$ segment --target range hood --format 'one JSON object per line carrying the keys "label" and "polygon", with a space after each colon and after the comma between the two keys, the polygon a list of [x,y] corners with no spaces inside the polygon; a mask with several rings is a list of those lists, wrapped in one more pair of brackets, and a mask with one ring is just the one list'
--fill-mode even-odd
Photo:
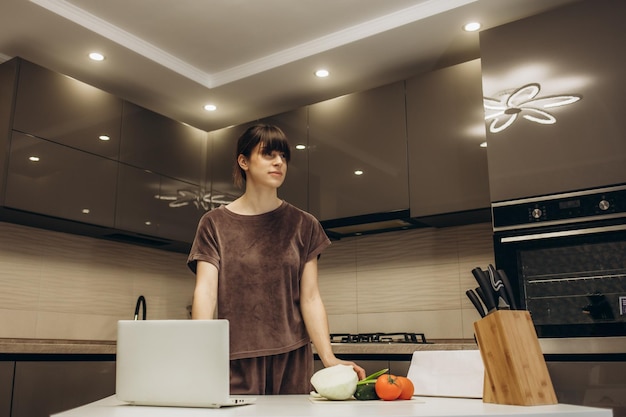
{"label": "range hood", "polygon": [[321,223],[329,238],[336,240],[346,237],[358,236],[368,234],[380,233],[399,230],[404,230],[429,226],[411,218],[409,209],[389,212],[371,214],[321,221]]}
{"label": "range hood", "polygon": [[439,228],[487,222],[491,222],[491,212],[490,208],[479,209],[421,217],[410,217],[410,209],[371,214],[321,221],[322,226],[331,240],[338,240],[342,238],[410,229],[433,227]]}

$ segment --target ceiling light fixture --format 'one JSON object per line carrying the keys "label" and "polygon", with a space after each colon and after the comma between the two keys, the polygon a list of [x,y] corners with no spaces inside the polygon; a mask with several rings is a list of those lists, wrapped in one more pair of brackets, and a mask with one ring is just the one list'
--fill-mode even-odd
{"label": "ceiling light fixture", "polygon": [[306,145],[301,144],[297,144],[296,146],[295,144],[295,149],[299,150],[303,150],[306,149]]}
{"label": "ceiling light fixture", "polygon": [[494,133],[501,132],[513,124],[520,114],[525,119],[538,124],[552,124],[556,123],[556,119],[552,114],[545,110],[556,107],[560,107],[574,103],[582,99],[582,95],[575,94],[558,96],[548,96],[537,98],[541,88],[540,84],[536,83],[531,83],[514,90],[511,89],[502,91],[496,94],[499,98],[483,97],[486,122],[490,120],[489,132]]}
{"label": "ceiling light fixture", "polygon": [[364,174],[364,171],[360,170],[355,170],[354,173],[355,175],[360,176]]}
{"label": "ceiling light fixture", "polygon": [[207,111],[213,111],[217,110],[217,106],[213,104],[207,104],[202,108]]}
{"label": "ceiling light fixture", "polygon": [[40,158],[36,156],[31,156],[30,155],[29,160],[33,162],[37,162],[40,161]]}
{"label": "ceiling light fixture", "polygon": [[329,71],[325,69],[320,69],[316,71],[315,74],[318,78],[324,78],[329,76]]}
{"label": "ceiling light fixture", "polygon": [[105,58],[106,57],[102,54],[97,52],[93,52],[89,54],[89,58],[95,61],[103,61]]}
{"label": "ceiling light fixture", "polygon": [[465,24],[463,27],[464,30],[468,32],[473,32],[477,31],[481,28],[481,24],[477,22],[472,22]]}
{"label": "ceiling light fixture", "polygon": [[98,138],[103,141],[107,141],[111,139],[110,138],[108,135],[100,135]]}

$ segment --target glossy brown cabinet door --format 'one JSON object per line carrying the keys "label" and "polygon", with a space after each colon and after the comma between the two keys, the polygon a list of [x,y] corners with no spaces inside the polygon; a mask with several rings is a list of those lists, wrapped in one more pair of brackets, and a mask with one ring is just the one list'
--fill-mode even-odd
{"label": "glossy brown cabinet door", "polygon": [[[64,75],[56,73],[24,60],[19,60],[19,76],[13,125],[13,129],[19,131],[108,158],[117,159],[119,153],[122,100],[108,93]],[[106,136],[107,140],[99,139]]]}
{"label": "glossy brown cabinet door", "polygon": [[[623,18],[626,14],[626,1],[581,1],[534,16],[480,32],[480,39],[484,96],[502,101],[505,109],[493,129],[487,131],[490,185],[492,201],[501,201],[626,183],[626,66],[624,51],[626,32],[623,28]],[[567,103],[572,96],[580,97],[578,101]],[[580,22],[586,22],[583,31]],[[490,128],[495,119],[489,119]],[[507,127],[503,128],[507,122],[513,122]]]}
{"label": "glossy brown cabinet door", "polygon": [[206,132],[173,120],[154,112],[128,102],[124,102],[120,161],[126,164],[145,169],[190,183],[198,183],[202,177],[206,163],[203,157],[206,138]]}
{"label": "glossy brown cabinet door", "polygon": [[197,224],[206,207],[203,201],[203,193],[198,185],[187,183],[156,174],[150,171],[126,165],[120,163],[115,225],[116,229],[181,242],[191,243],[194,237]]}
{"label": "glossy brown cabinet door", "polygon": [[233,167],[235,163],[235,157],[237,140],[244,131],[254,123],[249,123],[221,129],[209,133],[207,149],[209,169],[206,174],[205,180],[205,184],[210,184],[208,199],[210,205],[209,209],[231,202],[240,196],[244,190],[236,187],[233,182]]}
{"label": "glossy brown cabinet door", "polygon": [[269,117],[261,120],[260,123],[276,125],[282,129],[288,138],[291,146],[291,159],[288,165],[287,175],[285,181],[278,191],[279,197],[299,208],[306,211],[308,210],[308,134],[307,130],[308,124],[308,109],[304,107],[296,110]]}
{"label": "glossy brown cabinet door", "polygon": [[[363,92],[351,94],[309,106],[309,211],[321,220],[326,220],[399,210],[409,209],[407,153],[404,82],[399,82]],[[354,171],[362,171],[362,175],[356,175]]]}
{"label": "glossy brown cabinet door", "polygon": [[0,361],[0,417],[11,417],[11,404],[13,384],[15,361]]}
{"label": "glossy brown cabinet door", "polygon": [[17,361],[16,366],[11,417],[45,417],[107,397],[115,393],[115,361]]}
{"label": "glossy brown cabinet door", "polygon": [[481,60],[475,60],[424,74],[407,80],[406,86],[410,194],[410,211],[413,218],[487,208],[490,207],[487,149],[480,145],[486,141],[481,83]]}
{"label": "glossy brown cabinet door", "polygon": [[52,142],[20,133],[14,132],[12,136],[7,180],[5,206],[34,213],[103,226],[112,227],[114,222],[117,172],[118,165],[115,161]]}
{"label": "glossy brown cabinet door", "polygon": [[3,168],[8,166],[8,156],[13,109],[14,98],[14,94],[16,86],[17,74],[17,59],[13,59],[0,65],[0,166],[3,167],[0,171],[0,206],[3,205],[4,200],[6,176],[6,169]]}

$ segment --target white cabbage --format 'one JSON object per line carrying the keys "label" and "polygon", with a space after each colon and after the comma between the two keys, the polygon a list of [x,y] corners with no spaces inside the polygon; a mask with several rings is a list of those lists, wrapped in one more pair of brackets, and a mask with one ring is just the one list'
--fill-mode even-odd
{"label": "white cabbage", "polygon": [[319,395],[330,400],[346,400],[352,397],[356,390],[358,380],[358,376],[351,366],[339,364],[334,366],[322,369],[316,372],[311,378],[311,383]]}

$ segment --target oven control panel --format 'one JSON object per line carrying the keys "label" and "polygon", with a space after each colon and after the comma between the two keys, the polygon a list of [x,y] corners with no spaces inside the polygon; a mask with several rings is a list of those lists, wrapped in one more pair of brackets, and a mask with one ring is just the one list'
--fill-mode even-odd
{"label": "oven control panel", "polygon": [[545,225],[597,220],[613,218],[626,217],[626,185],[572,192],[546,196],[542,196],[502,202],[492,203],[492,211],[494,230],[506,230],[520,228],[525,228]]}

